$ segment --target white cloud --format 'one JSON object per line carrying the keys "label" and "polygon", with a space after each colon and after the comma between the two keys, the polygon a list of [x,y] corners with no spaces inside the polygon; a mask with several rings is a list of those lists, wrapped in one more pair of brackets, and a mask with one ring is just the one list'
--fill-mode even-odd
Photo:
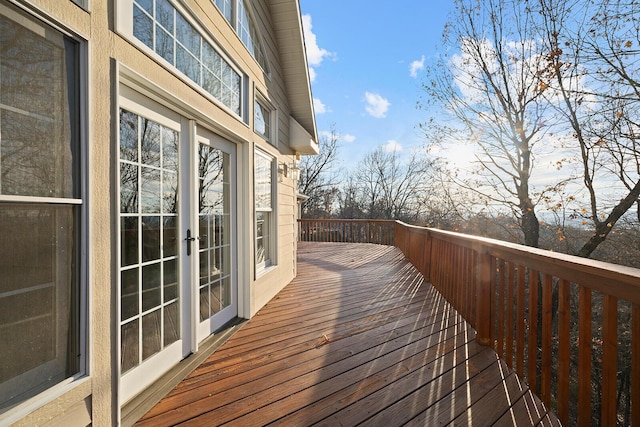
{"label": "white cloud", "polygon": [[382,150],[386,152],[399,152],[403,151],[403,148],[401,144],[394,140],[389,140],[386,144],[382,146]]}
{"label": "white cloud", "polygon": [[313,100],[314,110],[316,114],[322,114],[326,113],[330,111],[326,106],[321,100],[317,98],[313,98]]}
{"label": "white cloud", "polygon": [[[336,134],[335,137],[336,135],[338,141],[342,141],[347,143],[351,143],[355,141],[356,139],[357,138],[353,135],[349,134]],[[330,131],[320,131],[319,133],[319,137],[329,139],[333,137],[335,135]]]}
{"label": "white cloud", "polygon": [[410,66],[410,73],[411,77],[416,78],[417,78],[418,74],[418,72],[424,69],[425,56],[423,55],[420,60],[416,60],[411,63]]}
{"label": "white cloud", "polygon": [[316,77],[316,72],[312,67],[308,67],[310,82],[312,83],[315,81]]}
{"label": "white cloud", "polygon": [[339,139],[342,141],[349,143],[354,142],[356,139],[357,138],[353,135],[349,134],[340,134]]}
{"label": "white cloud", "polygon": [[365,100],[367,104],[365,108],[367,112],[372,116],[376,118],[385,118],[388,110],[391,104],[388,100],[384,98],[380,95],[375,93],[365,92]]}
{"label": "white cloud", "polygon": [[318,46],[316,35],[312,32],[312,16],[307,14],[302,16],[303,29],[304,35],[307,58],[309,68],[309,72],[311,83],[316,79],[316,73],[314,67],[320,66],[324,59],[329,57],[333,57],[335,55],[327,50]]}

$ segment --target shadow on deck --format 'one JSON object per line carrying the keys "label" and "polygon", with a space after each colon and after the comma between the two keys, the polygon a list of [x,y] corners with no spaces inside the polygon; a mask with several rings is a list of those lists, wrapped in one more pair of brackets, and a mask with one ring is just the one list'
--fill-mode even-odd
{"label": "shadow on deck", "polygon": [[415,269],[396,247],[365,244],[300,243],[298,253],[298,277],[138,422],[139,426],[183,425],[218,425],[228,423],[241,426],[274,424],[298,426],[313,425],[434,425],[560,425],[557,420],[491,349],[476,344],[474,330]]}

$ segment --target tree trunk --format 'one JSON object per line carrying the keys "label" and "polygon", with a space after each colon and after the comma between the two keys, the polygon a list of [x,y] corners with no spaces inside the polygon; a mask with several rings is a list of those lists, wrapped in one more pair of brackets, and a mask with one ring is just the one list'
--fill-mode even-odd
{"label": "tree trunk", "polygon": [[539,245],[539,227],[540,229],[539,221],[532,207],[527,207],[522,210],[521,228],[523,232],[524,236],[525,245],[537,248]]}
{"label": "tree trunk", "polygon": [[637,203],[640,196],[640,181],[638,181],[633,189],[629,192],[627,196],[618,203],[612,210],[609,216],[605,221],[597,222],[595,231],[591,238],[584,244],[577,254],[578,256],[588,258],[592,253],[607,237],[617,222],[631,207],[635,203]]}

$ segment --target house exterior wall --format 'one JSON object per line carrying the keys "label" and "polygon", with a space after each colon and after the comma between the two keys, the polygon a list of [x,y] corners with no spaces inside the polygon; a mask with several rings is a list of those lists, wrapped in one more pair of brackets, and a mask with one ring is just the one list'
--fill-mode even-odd
{"label": "house exterior wall", "polygon": [[[83,238],[86,249],[81,256],[85,268],[87,298],[84,326],[86,366],[79,378],[58,385],[1,414],[0,425],[6,422],[21,426],[48,425],[118,425],[120,418],[118,340],[118,264],[119,254],[118,145],[120,93],[124,85],[163,105],[235,144],[237,151],[237,223],[238,317],[250,318],[295,276],[296,232],[296,181],[277,172],[279,165],[294,163],[296,154],[289,146],[290,103],[272,18],[269,0],[252,0],[254,17],[260,31],[269,63],[268,73],[264,72],[212,2],[199,0],[178,0],[174,2],[205,29],[223,52],[245,76],[243,88],[247,91],[243,105],[246,114],[242,120],[198,89],[176,70],[169,67],[155,56],[141,50],[122,29],[121,14],[126,2],[119,0],[89,0],[86,10],[69,0],[9,0],[10,4],[72,35],[82,42],[80,62],[85,105],[82,129],[82,143],[86,153],[86,231]],[[256,271],[255,263],[253,163],[255,149],[263,150],[274,158],[275,263],[263,271]],[[274,109],[274,137],[272,142],[266,141],[253,130],[254,96],[258,91]]]}

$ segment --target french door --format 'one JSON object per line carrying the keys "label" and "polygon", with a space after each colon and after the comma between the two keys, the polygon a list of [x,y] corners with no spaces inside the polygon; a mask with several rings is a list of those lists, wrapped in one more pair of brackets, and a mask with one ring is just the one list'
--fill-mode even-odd
{"label": "french door", "polygon": [[174,112],[123,86],[121,90],[119,150],[120,246],[119,255],[120,402],[124,403],[197,348],[198,343],[237,314],[236,266],[235,197],[235,146]]}

